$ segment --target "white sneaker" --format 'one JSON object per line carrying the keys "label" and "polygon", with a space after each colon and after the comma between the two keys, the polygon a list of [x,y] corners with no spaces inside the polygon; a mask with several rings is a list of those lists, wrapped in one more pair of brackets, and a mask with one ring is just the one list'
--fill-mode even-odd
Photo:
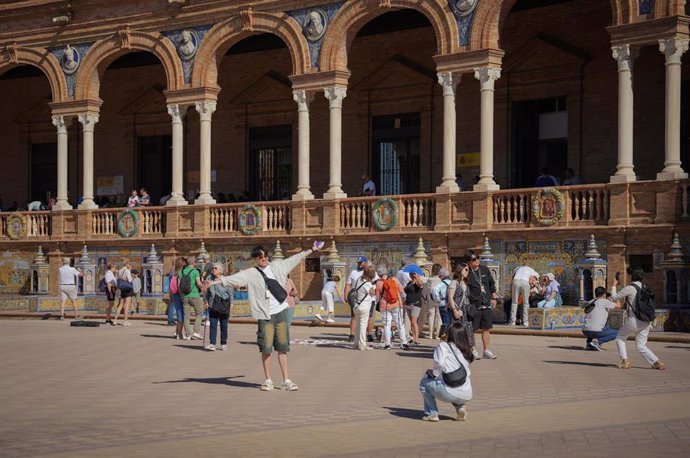
{"label": "white sneaker", "polygon": [[216,351],[216,349],[215,345],[211,344],[208,345],[203,348],[207,351]]}
{"label": "white sneaker", "polygon": [[266,379],[262,384],[260,388],[261,391],[270,391],[274,389],[274,385],[271,379]]}
{"label": "white sneaker", "polygon": [[497,359],[497,356],[489,349],[488,349],[484,351],[483,355],[483,359],[488,359],[493,360]]}
{"label": "white sneaker", "polygon": [[475,360],[477,360],[481,359],[479,354],[477,350],[476,349],[472,351],[473,356]]}
{"label": "white sneaker", "polygon": [[222,346],[221,344],[221,351],[227,351],[228,347],[227,344],[223,344]]}
{"label": "white sneaker", "polygon": [[321,313],[317,313],[316,315],[315,313],[315,318],[319,321],[324,321],[321,315],[319,314]]}
{"label": "white sneaker", "polygon": [[329,318],[325,321],[328,323],[335,323],[335,320],[331,318]]}
{"label": "white sneaker", "polygon": [[193,333],[191,337],[192,340],[202,340],[203,338],[200,334],[196,333]]}
{"label": "white sneaker", "polygon": [[299,389],[297,385],[289,379],[285,379],[281,385],[281,389],[288,391],[296,391]]}
{"label": "white sneaker", "polygon": [[456,417],[456,421],[466,421],[468,413],[464,406],[462,406],[456,409],[457,416]]}
{"label": "white sneaker", "polygon": [[507,325],[512,327],[516,325],[516,322],[512,321],[508,323],[509,324]]}

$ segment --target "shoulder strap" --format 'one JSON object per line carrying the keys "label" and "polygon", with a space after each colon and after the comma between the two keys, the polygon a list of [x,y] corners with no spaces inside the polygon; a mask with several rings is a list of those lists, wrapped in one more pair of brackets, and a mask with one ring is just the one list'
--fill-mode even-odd
{"label": "shoulder strap", "polygon": [[257,266],[255,267],[257,271],[261,274],[265,281],[267,278],[267,277],[263,271]]}

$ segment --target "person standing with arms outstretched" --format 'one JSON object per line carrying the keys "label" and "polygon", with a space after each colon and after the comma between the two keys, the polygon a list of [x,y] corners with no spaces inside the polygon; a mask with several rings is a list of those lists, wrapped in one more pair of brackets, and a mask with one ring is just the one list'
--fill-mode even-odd
{"label": "person standing with arms outstretched", "polygon": [[286,259],[269,262],[269,256],[267,250],[262,246],[256,246],[250,254],[255,263],[255,267],[246,269],[229,276],[221,276],[218,280],[208,281],[204,284],[204,289],[214,284],[221,284],[228,287],[240,288],[247,287],[252,316],[258,321],[257,342],[261,356],[265,379],[261,386],[261,391],[270,391],[275,388],[271,377],[272,355],[274,348],[278,353],[278,360],[283,378],[281,388],[287,391],[298,391],[298,386],[290,380],[288,370],[289,335],[287,293],[283,287],[286,283],[288,274],[302,262],[307,256],[323,247],[324,242],[315,241],[311,249],[296,254]]}

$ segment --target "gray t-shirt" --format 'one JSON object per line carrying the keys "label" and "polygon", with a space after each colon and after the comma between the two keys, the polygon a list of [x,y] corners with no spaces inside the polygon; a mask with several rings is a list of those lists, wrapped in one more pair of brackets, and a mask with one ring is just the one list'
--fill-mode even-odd
{"label": "gray t-shirt", "polygon": [[584,330],[597,332],[602,331],[606,324],[608,317],[608,310],[615,308],[616,304],[604,298],[595,299],[593,310],[585,316],[585,321]]}

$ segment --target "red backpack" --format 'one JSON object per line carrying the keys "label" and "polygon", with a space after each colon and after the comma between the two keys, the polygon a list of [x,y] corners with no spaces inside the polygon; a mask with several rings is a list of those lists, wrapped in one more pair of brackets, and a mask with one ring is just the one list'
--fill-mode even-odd
{"label": "red backpack", "polygon": [[176,275],[172,275],[172,276],[169,283],[169,289],[170,293],[175,294],[179,294],[178,279],[177,273]]}
{"label": "red backpack", "polygon": [[399,298],[398,285],[396,279],[392,277],[387,278],[389,279],[384,280],[383,285],[383,296],[387,304],[394,304],[398,302]]}

